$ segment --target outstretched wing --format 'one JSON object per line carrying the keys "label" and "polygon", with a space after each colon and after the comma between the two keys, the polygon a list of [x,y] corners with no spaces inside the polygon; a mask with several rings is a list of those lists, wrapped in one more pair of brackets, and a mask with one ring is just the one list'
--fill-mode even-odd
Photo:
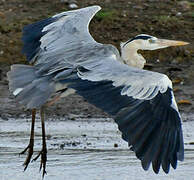
{"label": "outstretched wing", "polygon": [[148,169],[151,163],[155,172],[158,173],[161,165],[165,173],[169,173],[170,165],[175,169],[177,165],[177,160],[184,160],[184,155],[183,138],[181,124],[181,120],[172,90],[172,84],[166,75],[154,72],[133,68],[119,62],[112,58],[107,58],[103,60],[99,60],[92,63],[86,63],[82,66],[78,67],[78,77],[74,76],[70,77],[66,80],[61,81],[61,83],[69,83],[69,87],[74,89],[81,95],[91,103],[102,109],[113,116],[117,124],[119,129],[122,133],[122,138],[129,143],[129,145],[133,151],[135,151],[137,157],[141,160],[144,170]]}
{"label": "outstretched wing", "polygon": [[65,53],[67,55],[71,53],[72,49],[76,50],[80,48],[84,44],[93,44],[95,41],[89,33],[88,26],[91,20],[96,13],[101,9],[100,6],[92,6],[76,10],[64,12],[51,17],[46,19],[24,27],[23,31],[23,35],[22,39],[24,44],[22,52],[27,56],[27,60],[32,63],[32,62],[36,61],[36,63],[44,63],[47,61],[56,60],[56,55],[58,60],[63,58]]}

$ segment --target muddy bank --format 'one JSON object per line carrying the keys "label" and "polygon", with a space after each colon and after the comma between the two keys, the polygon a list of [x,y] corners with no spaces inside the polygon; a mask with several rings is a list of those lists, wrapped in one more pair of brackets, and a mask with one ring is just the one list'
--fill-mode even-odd
{"label": "muddy bank", "polygon": [[[194,3],[191,1],[181,1],[145,0],[141,1],[137,0],[132,1],[114,0],[98,1],[96,0],[84,1],[79,0],[75,2],[79,8],[96,4],[102,6],[103,10],[96,15],[91,23],[90,29],[91,33],[97,41],[104,43],[110,43],[119,48],[119,43],[128,39],[138,34],[145,33],[153,35],[157,37],[164,38],[182,40],[190,42],[190,45],[183,47],[177,47],[154,51],[143,51],[141,52],[148,61],[147,69],[167,74],[173,82],[175,94],[181,113],[192,113],[194,110],[194,52],[194,46],[192,43],[194,40],[194,31],[193,26],[194,14]],[[28,2],[24,0],[0,0],[0,117],[5,120],[14,117],[28,117],[30,112],[23,109],[8,92],[8,88],[6,74],[11,64],[16,63],[26,63],[25,57],[21,53],[22,44],[21,39],[21,33],[23,26],[47,17],[65,10],[69,10],[70,8],[68,1],[36,0],[32,0]],[[78,95],[71,95],[71,96],[61,100],[56,104],[48,108],[47,113],[49,117],[69,117],[71,120],[78,116],[83,117],[107,117],[107,115],[100,110],[90,105]]]}

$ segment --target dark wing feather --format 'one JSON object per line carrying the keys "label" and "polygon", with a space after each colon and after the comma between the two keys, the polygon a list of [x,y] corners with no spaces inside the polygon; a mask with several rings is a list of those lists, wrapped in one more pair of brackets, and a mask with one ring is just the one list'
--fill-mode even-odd
{"label": "dark wing feather", "polygon": [[160,93],[154,98],[150,100],[140,100],[129,97],[125,95],[124,96],[120,95],[122,87],[114,87],[111,81],[107,81],[93,82],[86,80],[82,80],[75,78],[71,80],[69,87],[74,89],[89,102],[100,108],[114,117],[115,121],[118,125],[119,130],[122,132],[122,138],[127,141],[129,145],[136,154],[136,155],[141,161],[143,169],[147,170],[152,162],[153,169],[155,173],[158,173],[161,165],[165,173],[168,173],[170,168],[170,163],[175,170],[177,164],[177,160],[183,160],[184,153],[183,144],[182,132],[181,125],[181,120],[179,114],[175,109],[171,107],[172,101],[172,91],[169,87],[165,93]]}
{"label": "dark wing feather", "polygon": [[56,21],[57,19],[58,18],[53,18],[51,17],[32,24],[28,25],[23,28],[23,34],[22,38],[23,44],[22,54],[23,52],[26,56],[28,61],[31,62],[35,56],[40,50],[40,46],[41,42],[40,41],[41,37],[45,35],[48,32],[42,32],[43,28],[48,25]]}

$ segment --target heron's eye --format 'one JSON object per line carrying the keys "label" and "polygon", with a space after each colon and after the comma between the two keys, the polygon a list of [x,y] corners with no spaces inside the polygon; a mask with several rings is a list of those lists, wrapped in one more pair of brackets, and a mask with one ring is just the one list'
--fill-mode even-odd
{"label": "heron's eye", "polygon": [[156,41],[157,40],[151,39],[149,39],[149,43],[155,43]]}

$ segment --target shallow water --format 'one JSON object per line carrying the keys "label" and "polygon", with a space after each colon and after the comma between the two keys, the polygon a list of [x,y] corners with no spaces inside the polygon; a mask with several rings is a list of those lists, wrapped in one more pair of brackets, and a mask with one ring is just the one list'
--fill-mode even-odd
{"label": "shallow water", "polygon": [[[161,171],[158,175],[154,174],[151,168],[147,171],[144,171],[141,167],[140,161],[136,159],[134,153],[128,149],[127,143],[123,141],[115,123],[110,119],[83,119],[78,118],[74,121],[67,121],[63,119],[59,120],[50,120],[46,122],[46,129],[48,137],[47,142],[48,150],[47,173],[45,180],[126,180],[146,180],[150,179],[187,180],[194,179],[194,145],[192,145],[194,141],[194,121],[186,122],[183,123],[183,127],[185,142],[185,160],[179,163],[176,170],[171,169],[170,173],[167,175]],[[0,119],[0,180],[27,180],[31,179],[36,180],[41,180],[41,173],[39,173],[39,160],[29,164],[28,168],[24,173],[22,164],[25,159],[25,154],[19,157],[18,153],[22,151],[28,143],[30,132],[30,119],[21,119],[4,121]],[[40,119],[37,119],[35,131],[36,131],[35,144],[35,156],[41,148],[41,132]],[[116,143],[119,147],[114,147]]]}

